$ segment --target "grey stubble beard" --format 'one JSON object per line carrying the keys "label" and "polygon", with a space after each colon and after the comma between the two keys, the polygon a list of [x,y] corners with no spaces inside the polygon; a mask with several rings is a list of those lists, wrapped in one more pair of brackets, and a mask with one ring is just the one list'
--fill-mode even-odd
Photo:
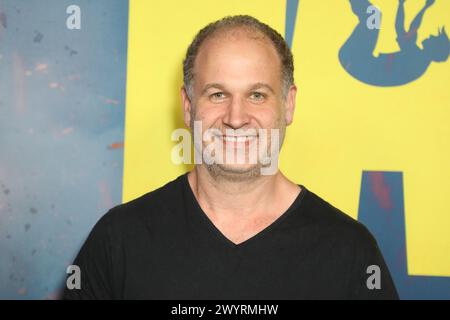
{"label": "grey stubble beard", "polygon": [[[260,160],[254,165],[247,168],[237,168],[229,167],[223,164],[216,163],[208,164],[203,161],[201,165],[204,165],[211,178],[216,181],[241,182],[251,181],[259,178],[262,176],[261,169],[268,166],[260,163]],[[282,145],[284,141],[286,129],[286,125],[283,120],[285,115],[281,112],[278,117],[274,129],[280,130],[279,141],[279,150],[277,150],[278,154],[281,150]],[[192,107],[190,120],[190,128],[193,133],[194,122],[198,121],[195,117],[195,106]],[[271,150],[271,140],[265,151]],[[194,142],[194,138],[194,134],[192,134],[192,138]],[[194,143],[194,147],[196,149],[195,142]],[[270,133],[268,137],[271,137]],[[203,142],[203,136],[201,140]]]}

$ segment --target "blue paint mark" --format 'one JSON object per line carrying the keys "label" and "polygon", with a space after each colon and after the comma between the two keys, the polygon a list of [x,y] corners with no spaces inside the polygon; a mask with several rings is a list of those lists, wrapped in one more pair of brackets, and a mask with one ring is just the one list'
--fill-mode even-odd
{"label": "blue paint mark", "polygon": [[[383,172],[363,171],[360,198],[360,204],[358,218],[369,229],[376,239],[382,252],[393,278],[401,299],[450,299],[450,277],[420,276],[414,276],[408,275],[407,266],[406,241],[404,210],[403,177],[401,172]],[[390,205],[386,206],[380,198],[380,187],[388,191]],[[378,186],[374,188],[374,175],[378,181]]]}
{"label": "blue paint mark", "polygon": [[299,1],[297,0],[287,0],[286,3],[286,10],[285,31],[285,39],[288,44],[289,47],[292,48],[292,45],[295,27],[297,12],[298,5]]}

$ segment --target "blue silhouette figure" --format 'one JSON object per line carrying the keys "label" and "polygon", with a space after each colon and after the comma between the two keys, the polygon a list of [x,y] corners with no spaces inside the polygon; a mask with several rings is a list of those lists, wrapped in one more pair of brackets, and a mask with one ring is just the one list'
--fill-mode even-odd
{"label": "blue silhouette figure", "polygon": [[427,9],[434,4],[435,0],[427,0],[424,6],[412,21],[407,32],[404,27],[404,0],[399,0],[395,26],[400,51],[389,53],[382,53],[376,58],[373,54],[378,38],[379,29],[375,28],[371,29],[367,26],[367,8],[373,5],[367,0],[350,0],[352,11],[359,17],[359,22],[350,36],[339,51],[339,60],[344,69],[355,78],[367,84],[378,86],[394,86],[403,85],[415,80],[425,73],[431,62],[446,62],[450,53],[450,42],[444,27],[438,31],[437,37],[432,35],[422,42],[423,50],[416,45],[418,30]]}

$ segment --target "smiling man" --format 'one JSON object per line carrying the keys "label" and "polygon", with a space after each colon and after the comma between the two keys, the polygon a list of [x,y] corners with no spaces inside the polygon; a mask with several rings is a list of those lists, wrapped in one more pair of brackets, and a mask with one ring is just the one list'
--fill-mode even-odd
{"label": "smiling man", "polygon": [[[366,228],[319,197],[303,185],[292,182],[278,170],[263,171],[270,165],[266,160],[276,161],[288,125],[292,124],[297,90],[293,77],[293,57],[284,39],[272,28],[250,16],[231,16],[209,24],[198,33],[189,47],[184,62],[184,83],[181,94],[185,125],[192,129],[196,125],[209,134],[193,140],[200,160],[192,171],[139,198],[111,209],[95,226],[75,260],[81,271],[81,289],[65,290],[64,298],[149,299],[398,299],[394,285],[375,240]],[[256,160],[251,154],[257,148]],[[215,152],[205,153],[198,150],[211,150]]]}

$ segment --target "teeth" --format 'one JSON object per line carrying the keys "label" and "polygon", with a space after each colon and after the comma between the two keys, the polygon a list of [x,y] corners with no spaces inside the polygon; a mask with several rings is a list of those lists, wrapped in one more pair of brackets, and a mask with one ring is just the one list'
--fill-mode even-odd
{"label": "teeth", "polygon": [[228,142],[244,142],[252,140],[256,137],[254,136],[241,136],[237,137],[229,136],[223,136],[223,140],[224,140]]}

